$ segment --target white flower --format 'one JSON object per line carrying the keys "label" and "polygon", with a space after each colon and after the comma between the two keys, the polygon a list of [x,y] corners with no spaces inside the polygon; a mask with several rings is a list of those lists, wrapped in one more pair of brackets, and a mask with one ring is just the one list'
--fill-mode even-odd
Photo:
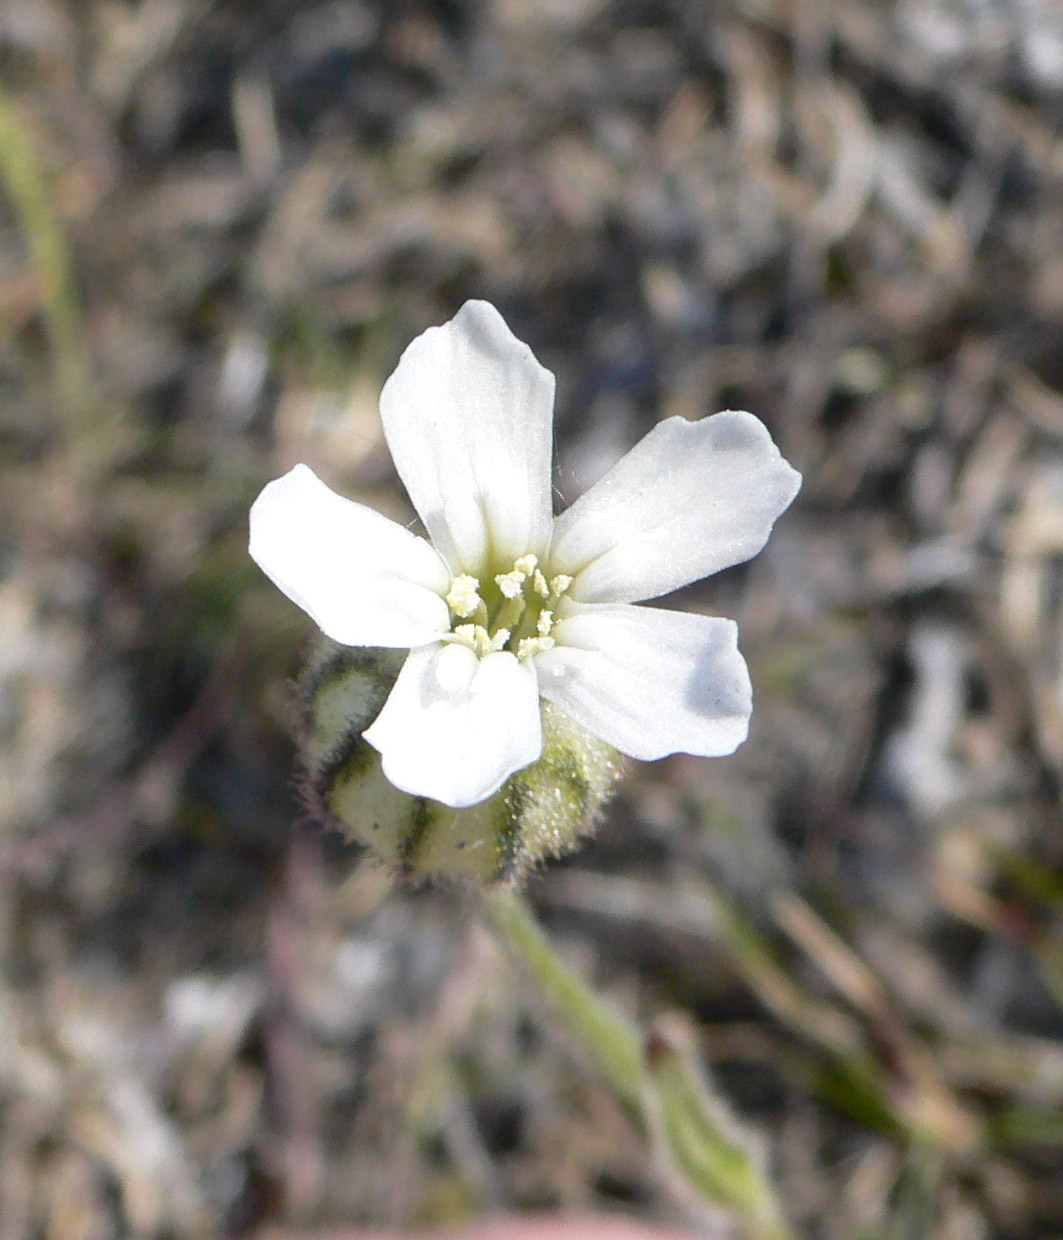
{"label": "white flower", "polygon": [[267,575],[337,643],[411,649],[390,696],[364,736],[381,754],[384,774],[400,790],[457,807],[473,805],[497,791],[508,777],[541,756],[540,694],[588,731],[630,756],[649,761],[677,751],[714,757],[731,753],[747,736],[752,690],[733,621],[635,605],[755,556],[800,486],[800,477],[782,458],[764,426],[748,412],[724,412],[694,423],[674,416],[658,425],[565,513],[554,519],[551,502],[553,378],[487,302],[468,302],[450,323],[426,331],[409,346],[382,392],[379,412],[394,462],[432,542],[331,490],[304,464],[266,486],[251,510],[250,553]]}

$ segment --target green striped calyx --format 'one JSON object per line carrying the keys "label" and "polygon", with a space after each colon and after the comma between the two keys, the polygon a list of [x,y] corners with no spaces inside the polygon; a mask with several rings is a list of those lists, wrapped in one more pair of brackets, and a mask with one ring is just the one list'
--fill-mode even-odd
{"label": "green striped calyx", "polygon": [[382,709],[406,657],[406,651],[341,646],[322,638],[311,654],[301,685],[301,743],[310,807],[323,820],[360,841],[388,865],[411,879],[439,876],[485,883],[516,880],[545,860],[569,852],[595,825],[619,775],[621,758],[610,746],[585,732],[549,702],[542,701],[543,752],[538,761],[513,775],[494,796],[462,810],[399,791],[385,779],[378,754],[361,735]]}

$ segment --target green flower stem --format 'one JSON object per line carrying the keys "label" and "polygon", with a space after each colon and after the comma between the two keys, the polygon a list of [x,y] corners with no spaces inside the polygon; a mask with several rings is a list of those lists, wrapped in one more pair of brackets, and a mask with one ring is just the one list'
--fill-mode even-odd
{"label": "green flower stem", "polygon": [[4,94],[0,94],[0,185],[6,193],[17,216],[39,288],[40,301],[53,358],[57,398],[63,413],[77,418],[86,404],[91,370],[83,342],[82,326],[69,251],[55,206],[55,196],[40,165],[31,132],[17,110]]}
{"label": "green flower stem", "polygon": [[672,1038],[663,1030],[648,1043],[647,1066],[653,1088],[655,1141],[667,1152],[670,1169],[683,1186],[701,1200],[727,1208],[744,1226],[747,1235],[756,1240],[789,1240],[790,1234],[782,1218],[781,1209],[758,1161],[747,1147],[748,1142],[717,1096],[712,1095],[693,1055],[683,1045],[682,1037]]}
{"label": "green flower stem", "polygon": [[126,450],[132,433],[121,409],[104,400],[87,343],[74,269],[55,189],[40,156],[40,145],[27,118],[13,100],[0,89],[0,194],[7,202],[17,222],[37,286],[41,316],[47,336],[52,375],[52,392],[58,427],[66,439],[76,481],[94,481],[110,474],[114,459]]}
{"label": "green flower stem", "polygon": [[728,1115],[721,1100],[711,1094],[691,1055],[666,1031],[647,1040],[637,1026],[591,989],[554,950],[523,900],[510,888],[500,884],[485,891],[482,902],[489,922],[513,955],[520,959],[546,1002],[575,1041],[584,1049],[617,1099],[664,1155],[665,1164],[686,1191],[702,1202],[731,1211],[750,1240],[789,1240],[790,1235],[772,1188],[740,1129]]}
{"label": "green flower stem", "polygon": [[547,1003],[568,1030],[589,1054],[606,1083],[631,1117],[641,1124],[647,1118],[642,1036],[613,1006],[591,991],[578,975],[554,950],[523,900],[508,886],[496,885],[486,890],[483,902],[488,919],[510,951],[522,961]]}

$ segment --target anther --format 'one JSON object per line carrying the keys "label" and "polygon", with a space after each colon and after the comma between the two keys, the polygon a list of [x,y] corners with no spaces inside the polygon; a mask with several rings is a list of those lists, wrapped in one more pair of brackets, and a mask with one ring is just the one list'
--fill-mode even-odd
{"label": "anther", "polygon": [[484,653],[494,653],[503,651],[512,634],[508,628],[499,628],[494,635],[488,638],[488,650]]}
{"label": "anther", "polygon": [[555,646],[555,640],[549,636],[540,636],[532,638],[522,638],[518,644],[517,653],[518,659],[522,661],[539,653],[551,649]]}
{"label": "anther", "polygon": [[452,636],[471,648],[475,649],[477,645],[477,626],[470,624],[456,626],[452,635],[445,636]]}
{"label": "anther", "polygon": [[445,598],[448,607],[454,615],[460,618],[466,618],[472,616],[483,603],[478,592],[479,582],[477,578],[468,574],[460,574],[453,578],[450,589]]}
{"label": "anther", "polygon": [[517,598],[521,593],[527,574],[516,568],[509,573],[497,575],[494,579],[504,597],[510,600]]}

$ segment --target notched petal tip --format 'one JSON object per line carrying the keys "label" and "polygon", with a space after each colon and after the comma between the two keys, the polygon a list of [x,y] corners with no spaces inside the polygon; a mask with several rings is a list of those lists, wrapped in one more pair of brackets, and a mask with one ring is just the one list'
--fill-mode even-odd
{"label": "notched petal tip", "polygon": [[[732,452],[737,455],[761,450],[772,460],[778,510],[774,519],[783,514],[797,496],[803,483],[803,475],[785,459],[766,425],[751,412],[738,410],[726,410],[702,420],[713,423],[714,447],[722,453]],[[702,423],[691,423],[688,425],[697,426]]]}
{"label": "notched petal tip", "polygon": [[285,474],[265,485],[253,503],[249,512],[249,534],[248,549],[251,556],[263,571],[269,572],[267,566],[271,558],[270,545],[270,523],[273,512],[278,505],[282,505],[311,478],[316,482],[320,481],[307,465],[301,463],[296,465]]}
{"label": "notched petal tip", "polygon": [[529,345],[517,338],[510,329],[501,314],[492,303],[481,299],[470,299],[463,303],[453,318],[441,326],[440,330],[466,333],[473,342],[486,353],[493,353],[503,360],[509,360],[516,355],[539,366]]}

